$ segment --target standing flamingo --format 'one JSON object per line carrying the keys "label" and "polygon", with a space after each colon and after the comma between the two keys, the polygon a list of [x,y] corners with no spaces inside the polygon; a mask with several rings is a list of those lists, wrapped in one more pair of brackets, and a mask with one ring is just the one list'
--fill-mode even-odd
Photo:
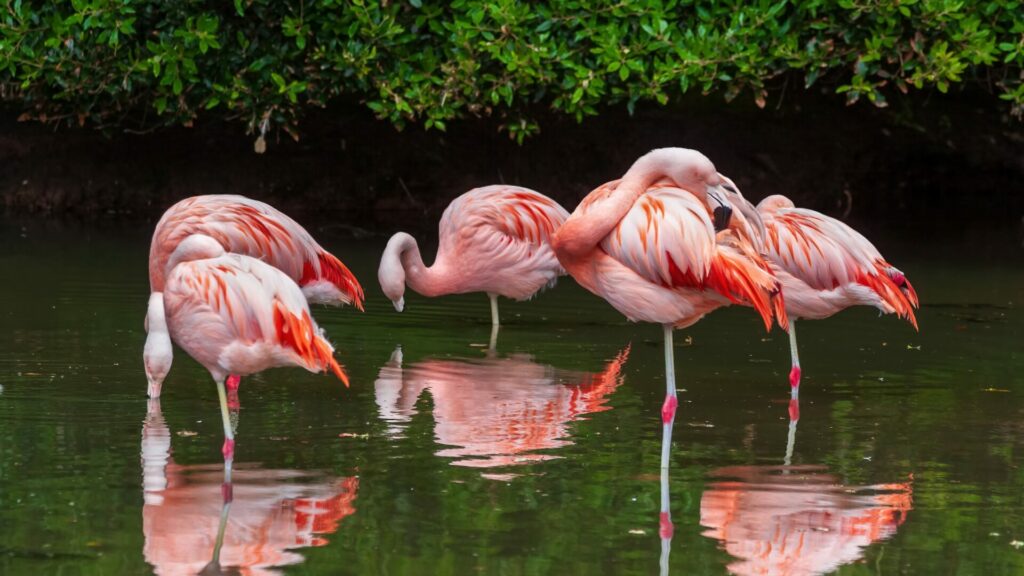
{"label": "standing flamingo", "polygon": [[828,317],[850,306],[861,305],[874,306],[884,313],[894,313],[910,322],[917,329],[917,322],[913,311],[919,304],[916,292],[902,272],[888,263],[866,238],[842,222],[812,210],[796,208],[788,198],[780,195],[765,197],[757,206],[766,230],[765,245],[768,260],[775,275],[782,282],[786,309],[790,321],[788,329],[791,349],[792,365],[790,380],[793,396],[798,395],[801,373],[796,338],[795,323],[798,318],[820,319]]}
{"label": "standing flamingo", "polygon": [[515,186],[493,185],[471,190],[456,198],[444,211],[439,226],[439,248],[433,264],[428,268],[423,262],[415,238],[400,231],[390,239],[381,260],[378,277],[382,289],[398,311],[403,311],[405,283],[416,292],[427,297],[485,291],[490,298],[492,325],[499,325],[497,295],[525,301],[542,289],[554,285],[558,276],[566,274],[549,246],[551,237],[568,216],[568,212],[551,199],[535,191]]}
{"label": "standing flamingo", "polygon": [[[224,448],[226,484],[230,486],[230,474],[234,448],[234,432],[230,420],[225,384],[228,375],[247,375],[277,366],[299,366],[313,372],[330,370],[348,386],[348,379],[333,356],[333,350],[310,315],[308,304],[298,286],[283,272],[252,257],[226,253],[219,242],[208,236],[196,234],[183,240],[168,259],[169,271],[164,288],[163,309],[170,338],[209,371],[217,386],[225,436]],[[158,312],[151,301],[150,313]]]}
{"label": "standing flamingo", "polygon": [[[163,380],[171,367],[172,351],[161,309],[169,258],[181,241],[194,234],[202,234],[214,239],[228,252],[246,255],[259,259],[280,270],[298,284],[309,302],[334,305],[351,304],[362,310],[363,290],[354,276],[341,261],[321,247],[303,227],[286,215],[265,203],[237,195],[204,195],[184,199],[166,211],[156,226],[151,245],[149,265],[151,292],[149,309],[154,312],[147,316],[146,323],[148,334],[144,352],[144,363],[147,375],[149,397],[159,397]],[[234,374],[228,381],[228,389],[237,389],[239,378]]]}
{"label": "standing flamingo", "polygon": [[677,148],[654,150],[636,161],[621,180],[605,184],[589,194],[553,237],[552,245],[562,265],[582,286],[605,299],[630,320],[662,323],[664,330],[667,393],[662,410],[663,428],[662,468],[668,468],[669,442],[677,404],[675,384],[672,334],[673,328],[690,326],[713,309],[736,302],[753,306],[770,329],[773,311],[783,327],[786,321],[777,282],[750,242],[727,228],[716,235],[711,216],[720,229],[730,225],[732,208],[724,198],[723,182],[710,160],[695,150]]}

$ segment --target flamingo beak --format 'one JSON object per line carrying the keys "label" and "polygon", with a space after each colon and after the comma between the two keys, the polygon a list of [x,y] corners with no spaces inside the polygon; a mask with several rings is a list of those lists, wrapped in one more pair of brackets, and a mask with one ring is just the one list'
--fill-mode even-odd
{"label": "flamingo beak", "polygon": [[716,232],[728,228],[732,215],[732,206],[725,198],[725,188],[721,185],[707,186],[707,197],[712,210],[714,226]]}

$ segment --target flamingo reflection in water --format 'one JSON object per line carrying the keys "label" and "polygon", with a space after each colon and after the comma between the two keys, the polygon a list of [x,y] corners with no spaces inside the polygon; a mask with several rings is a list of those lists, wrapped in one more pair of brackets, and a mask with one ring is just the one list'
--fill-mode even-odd
{"label": "flamingo reflection in water", "polygon": [[159,576],[234,573],[249,575],[277,574],[276,567],[298,564],[305,560],[295,549],[322,546],[327,543],[326,536],[337,531],[341,520],[354,513],[359,481],[357,477],[336,477],[296,470],[273,470],[242,466],[235,469],[233,479],[233,500],[221,487],[223,476],[220,465],[181,466],[170,457],[170,432],[161,413],[159,399],[151,399],[142,432],[144,557]]}
{"label": "flamingo reflection in water", "polygon": [[727,567],[732,574],[810,575],[831,572],[862,557],[867,546],[893,536],[912,508],[912,478],[906,482],[865,486],[845,486],[823,466],[801,466],[739,466],[720,468],[710,474],[718,479],[708,487],[701,500],[701,524],[708,528],[703,535],[723,542],[725,550],[738,560]]}
{"label": "flamingo reflection in water", "polygon": [[535,362],[527,355],[519,355],[473,360],[429,359],[403,367],[401,348],[397,348],[390,361],[381,370],[375,384],[376,399],[381,417],[390,424],[389,435],[400,437],[405,426],[416,413],[416,404],[425,389],[433,398],[436,442],[450,447],[438,451],[438,456],[455,458],[453,465],[486,468],[516,465],[558,458],[555,454],[537,452],[572,445],[568,425],[588,414],[608,410],[607,398],[622,382],[621,370],[629,355],[628,347],[611,360],[599,374],[565,371]]}

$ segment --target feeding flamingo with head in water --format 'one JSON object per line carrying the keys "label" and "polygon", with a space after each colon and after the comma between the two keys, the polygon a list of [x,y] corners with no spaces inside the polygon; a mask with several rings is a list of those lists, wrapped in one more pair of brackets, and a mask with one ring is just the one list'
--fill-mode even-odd
{"label": "feeding flamingo with head in water", "polygon": [[299,366],[312,372],[331,371],[348,386],[348,379],[333,355],[333,349],[311,317],[306,299],[298,286],[282,271],[252,257],[227,253],[219,242],[208,236],[196,234],[184,239],[170,256],[162,303],[150,303],[150,314],[165,313],[169,337],[208,370],[216,383],[224,429],[225,478],[229,486],[234,447],[234,432],[229,415],[224,381],[231,375],[247,375],[277,366]]}
{"label": "feeding flamingo with head in water", "polygon": [[786,322],[778,283],[750,241],[730,228],[732,209],[724,197],[723,181],[708,158],[694,150],[677,148],[653,150],[636,161],[621,180],[610,182],[591,192],[553,237],[552,245],[562,265],[583,287],[603,298],[632,321],[658,322],[664,329],[667,395],[662,409],[663,433],[662,468],[668,467],[670,438],[677,405],[675,384],[672,333],[675,328],[690,326],[713,309],[735,303],[753,306],[770,329],[773,313],[784,327]]}
{"label": "feeding flamingo with head in water", "polygon": [[497,296],[519,300],[527,300],[544,288],[553,286],[559,276],[565,273],[550,247],[550,238],[568,216],[568,212],[551,199],[535,191],[515,186],[493,185],[468,191],[452,201],[443,213],[439,226],[439,246],[433,265],[424,265],[416,240],[407,233],[397,232],[389,241],[381,259],[378,276],[382,290],[398,311],[403,311],[405,286],[426,297],[484,291],[490,297],[492,325],[499,325]]}
{"label": "feeding flamingo with head in water", "polygon": [[[280,270],[298,284],[308,302],[333,305],[350,304],[363,310],[363,290],[354,276],[341,261],[321,247],[303,227],[286,215],[265,203],[237,195],[204,195],[184,199],[166,211],[156,226],[151,244],[149,266],[151,294],[146,326],[148,333],[144,351],[144,361],[150,397],[159,397],[163,381],[172,363],[172,348],[163,319],[162,304],[165,280],[170,270],[168,265],[171,255],[183,240],[194,234],[202,234],[215,240],[228,252],[254,257]],[[226,383],[230,391],[238,388],[239,375],[231,375]]]}

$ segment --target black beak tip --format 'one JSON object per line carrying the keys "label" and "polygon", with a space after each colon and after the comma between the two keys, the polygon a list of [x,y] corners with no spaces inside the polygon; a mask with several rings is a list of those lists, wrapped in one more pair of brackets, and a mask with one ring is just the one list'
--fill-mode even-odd
{"label": "black beak tip", "polygon": [[730,222],[732,214],[732,210],[731,207],[719,206],[713,209],[714,225],[716,231],[721,231],[727,228]]}

